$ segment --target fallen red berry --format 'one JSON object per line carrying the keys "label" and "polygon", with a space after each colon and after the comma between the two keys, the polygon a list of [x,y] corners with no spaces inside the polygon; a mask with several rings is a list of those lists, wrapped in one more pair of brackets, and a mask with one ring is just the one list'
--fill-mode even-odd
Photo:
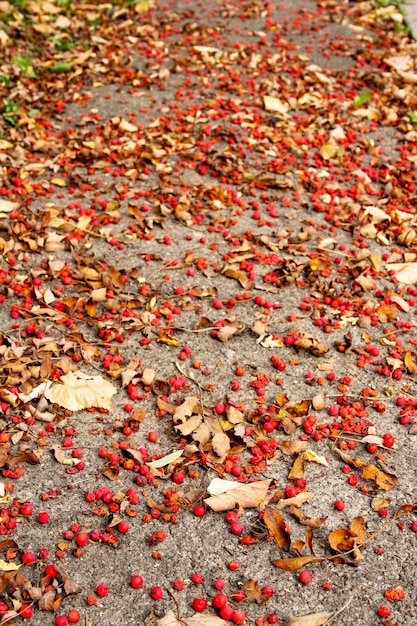
{"label": "fallen red berry", "polygon": [[100,597],[105,597],[108,595],[109,591],[109,590],[108,586],[103,583],[100,583],[96,588],[96,594]]}
{"label": "fallen red berry", "polygon": [[299,581],[303,584],[309,584],[312,580],[312,575],[310,571],[308,570],[302,570],[299,574]]}
{"label": "fallen red berry", "polygon": [[132,575],[130,580],[130,584],[132,588],[138,589],[142,587],[144,583],[143,577],[141,575],[135,574],[136,575]]}
{"label": "fallen red berry", "polygon": [[163,596],[163,591],[161,587],[159,586],[153,586],[150,591],[150,595],[153,600],[160,600]]}
{"label": "fallen red berry", "polygon": [[194,610],[198,612],[202,612],[206,609],[207,605],[207,601],[204,598],[200,597],[194,597],[192,605]]}

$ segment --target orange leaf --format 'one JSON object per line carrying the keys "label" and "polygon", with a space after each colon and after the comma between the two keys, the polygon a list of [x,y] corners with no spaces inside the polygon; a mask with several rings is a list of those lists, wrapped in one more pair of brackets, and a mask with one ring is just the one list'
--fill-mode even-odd
{"label": "orange leaf", "polygon": [[288,475],[288,479],[293,480],[299,479],[303,478],[304,474],[304,455],[300,454],[295,460],[290,471]]}
{"label": "orange leaf", "polygon": [[284,519],[273,507],[267,507],[265,510],[263,520],[278,546],[285,551],[289,550],[291,543],[290,530],[289,526],[285,523]]}
{"label": "orange leaf", "polygon": [[409,372],[413,374],[417,373],[417,364],[415,360],[415,353],[409,350],[405,353],[404,358],[404,362],[405,366]]}
{"label": "orange leaf", "polygon": [[338,551],[348,551],[352,549],[354,544],[354,540],[353,537],[356,537],[356,533],[349,529],[344,528],[340,528],[333,531],[329,534],[328,539],[330,545],[333,550]]}
{"label": "orange leaf", "polygon": [[296,558],[283,559],[279,559],[272,561],[272,564],[281,569],[287,571],[295,571],[308,564],[321,562],[325,560],[324,558],[314,557],[294,557]]}

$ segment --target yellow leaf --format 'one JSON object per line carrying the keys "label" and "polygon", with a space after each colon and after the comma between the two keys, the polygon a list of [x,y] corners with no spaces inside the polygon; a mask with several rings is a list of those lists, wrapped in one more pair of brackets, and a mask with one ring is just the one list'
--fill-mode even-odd
{"label": "yellow leaf", "polygon": [[0,559],[0,571],[15,571],[19,569],[20,565],[19,565],[15,563],[11,563],[5,562],[6,561]]}
{"label": "yellow leaf", "polygon": [[67,186],[67,182],[63,179],[58,177],[54,178],[51,181],[52,184],[61,187],[65,187]]}
{"label": "yellow leaf", "polygon": [[336,142],[330,141],[325,143],[321,146],[320,153],[321,157],[325,160],[329,160],[336,156],[338,152],[339,148],[339,146],[335,143]]}

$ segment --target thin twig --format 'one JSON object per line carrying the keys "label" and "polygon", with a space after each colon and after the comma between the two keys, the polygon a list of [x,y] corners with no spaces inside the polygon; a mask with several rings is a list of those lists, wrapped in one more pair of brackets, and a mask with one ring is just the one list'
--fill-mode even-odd
{"label": "thin twig", "polygon": [[359,586],[355,586],[352,591],[350,596],[346,603],[339,609],[325,622],[324,622],[323,626],[327,626],[332,621],[340,614],[350,605],[354,598],[357,592]]}

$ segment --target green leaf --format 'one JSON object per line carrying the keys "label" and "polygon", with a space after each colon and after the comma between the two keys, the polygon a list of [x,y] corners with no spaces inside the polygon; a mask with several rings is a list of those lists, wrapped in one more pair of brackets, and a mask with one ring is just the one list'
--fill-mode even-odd
{"label": "green leaf", "polygon": [[68,72],[72,70],[72,65],[67,63],[59,62],[61,63],[57,63],[49,69],[52,72],[58,73],[63,72]]}
{"label": "green leaf", "polygon": [[372,96],[372,92],[366,92],[355,96],[353,103],[354,102],[354,107],[359,107],[371,100]]}
{"label": "green leaf", "polygon": [[417,111],[409,111],[407,114],[410,119],[411,122],[413,123],[417,123]]}
{"label": "green leaf", "polygon": [[33,69],[31,60],[26,57],[22,56],[15,56],[11,59],[13,64],[17,66],[23,73],[30,77],[35,77],[36,75]]}
{"label": "green leaf", "polygon": [[147,463],[148,466],[155,469],[166,466],[175,461],[182,456],[183,452],[183,450],[177,450],[157,460]]}

